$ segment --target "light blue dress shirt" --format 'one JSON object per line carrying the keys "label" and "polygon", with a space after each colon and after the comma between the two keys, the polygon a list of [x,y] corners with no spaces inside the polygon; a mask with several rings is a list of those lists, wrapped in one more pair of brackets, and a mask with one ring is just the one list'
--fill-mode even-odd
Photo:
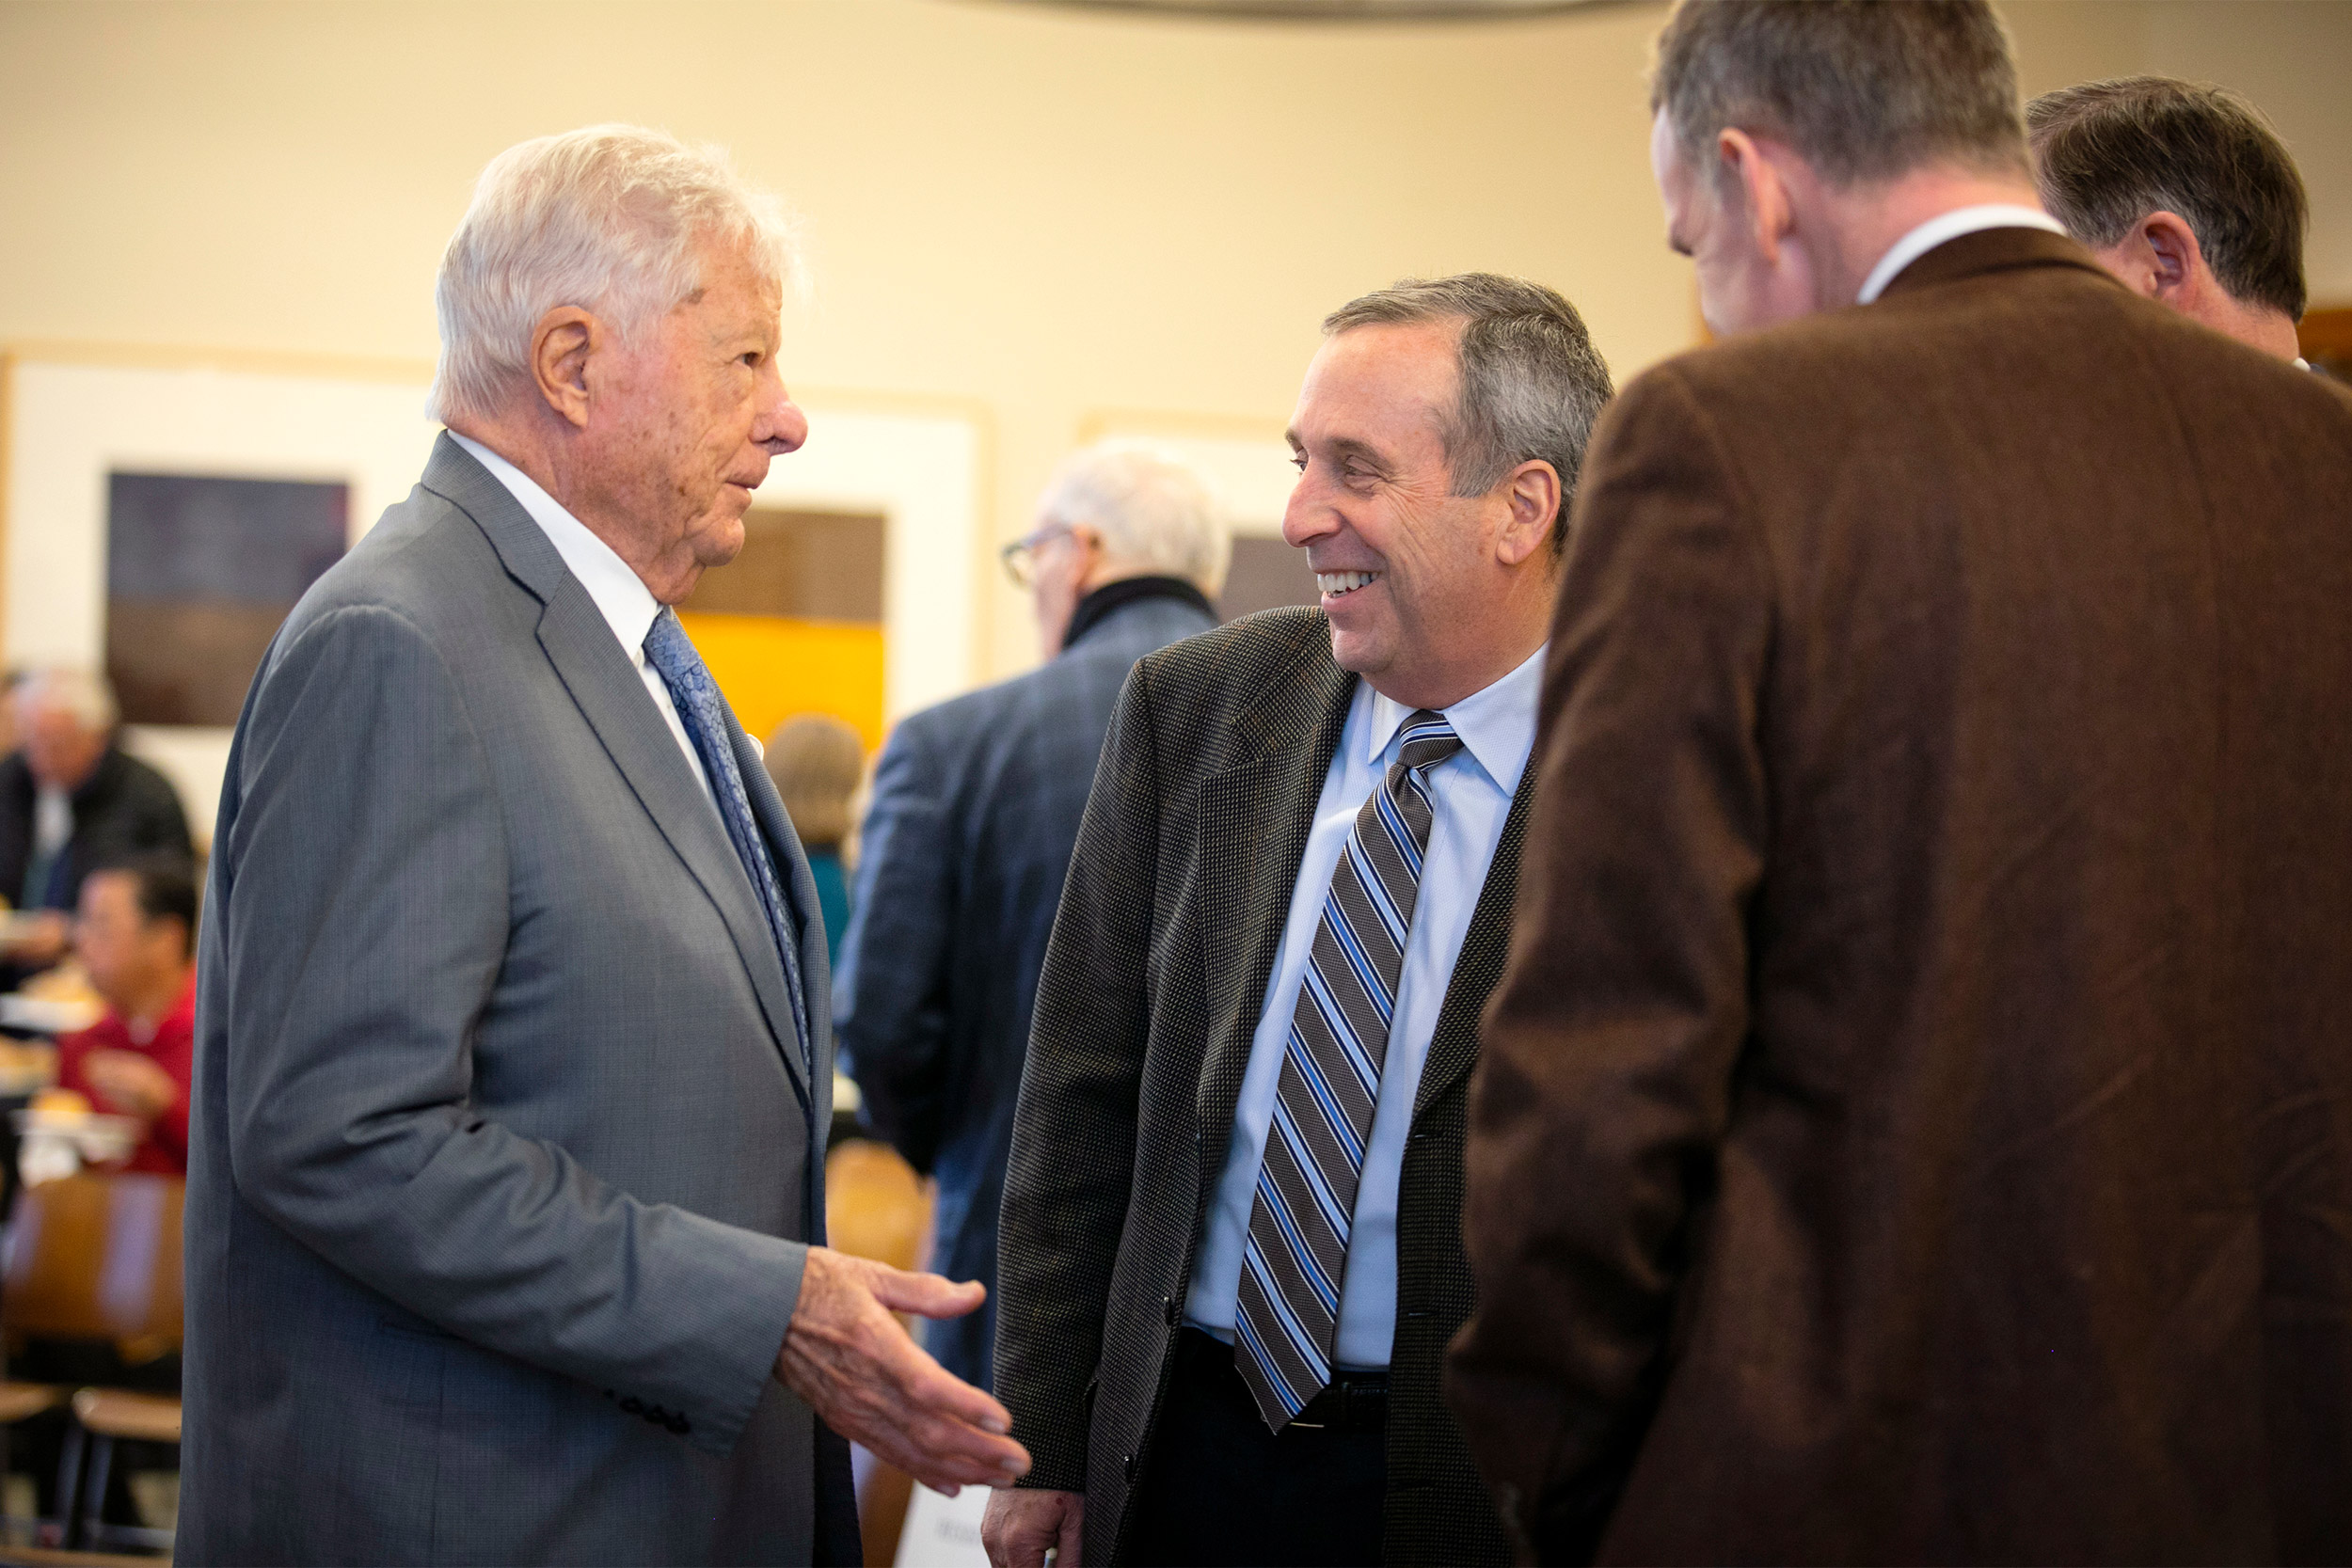
{"label": "light blue dress shirt", "polygon": [[[1396,1308],[1396,1224],[1399,1178],[1420,1078],[1455,962],[1533,745],[1543,657],[1541,648],[1527,662],[1444,712],[1465,748],[1432,770],[1433,824],[1406,951],[1372,1129],[1359,1187],[1336,1332],[1335,1361],[1350,1368],[1386,1368],[1391,1360]],[[1357,815],[1395,758],[1397,731],[1412,711],[1359,682],[1320,796],[1240,1091],[1228,1156],[1187,1294],[1185,1321],[1231,1342],[1248,1229],[1292,1017],[1326,895]]]}

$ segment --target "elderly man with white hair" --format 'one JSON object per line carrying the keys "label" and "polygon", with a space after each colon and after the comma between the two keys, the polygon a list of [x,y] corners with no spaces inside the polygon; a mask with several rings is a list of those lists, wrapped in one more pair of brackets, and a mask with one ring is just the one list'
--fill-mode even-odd
{"label": "elderly man with white hair", "polygon": [[0,962],[20,973],[43,969],[64,958],[71,944],[71,918],[84,879],[97,868],[123,860],[160,853],[189,860],[193,852],[183,809],[170,783],[155,768],[122,751],[118,742],[119,707],[106,679],[84,669],[50,668],[29,672],[11,694],[22,748],[0,761],[0,896],[32,917],[19,924],[0,949]]}
{"label": "elderly man with white hair", "polygon": [[[870,1119],[938,1188],[932,1268],[995,1288],[997,1220],[1039,973],[1104,736],[1129,670],[1139,657],[1218,625],[1208,597],[1221,587],[1231,547],[1217,504],[1200,478],[1174,456],[1134,443],[1105,442],[1073,454],[1049,480],[1035,529],[1003,552],[1014,581],[1028,588],[1046,663],[1040,669],[902,720],[880,760],[835,997],[836,1026]],[[929,1324],[925,1343],[948,1370],[984,1388],[992,1386],[993,1301],[976,1314]]]}
{"label": "elderly man with white hair", "polygon": [[807,431],[777,372],[781,291],[792,259],[777,208],[708,150],[611,125],[523,143],[492,162],[445,257],[437,294],[445,345],[433,409],[447,424],[418,487],[306,595],[278,634],[249,693],[227,770],[203,940],[187,1211],[187,1371],[180,1557],[191,1562],[808,1562],[859,1559],[842,1433],[939,1486],[1011,1479],[1027,1466],[1000,1406],[925,1356],[891,1314],[969,1312],[980,1291],[844,1258],[820,1245],[832,1056],[824,938],[806,862],[767,775],[669,607],[739,549],[750,492]]}

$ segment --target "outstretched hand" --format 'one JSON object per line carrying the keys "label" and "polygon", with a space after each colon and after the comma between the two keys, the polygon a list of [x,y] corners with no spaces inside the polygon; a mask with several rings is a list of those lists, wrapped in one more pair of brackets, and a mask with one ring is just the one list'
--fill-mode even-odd
{"label": "outstretched hand", "polygon": [[957,1285],[936,1275],[909,1273],[821,1247],[811,1247],[800,1294],[776,1363],[776,1376],[813,1407],[832,1429],[942,1494],[953,1497],[963,1484],[1008,1485],[1029,1470],[1029,1455],[1009,1436],[1010,1417],[997,1401],[952,1375],[914,1343],[892,1313],[903,1311],[936,1319],[961,1317],[980,1306],[987,1291],[977,1281]]}

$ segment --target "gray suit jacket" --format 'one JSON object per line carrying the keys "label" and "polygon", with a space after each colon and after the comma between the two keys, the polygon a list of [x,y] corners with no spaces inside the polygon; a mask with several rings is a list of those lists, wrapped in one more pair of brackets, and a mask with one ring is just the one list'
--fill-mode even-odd
{"label": "gray suit jacket", "polygon": [[[840,1447],[770,1374],[823,1214],[820,1128],[830,1117],[831,1040],[821,1022],[802,1063],[781,962],[723,824],[608,626],[537,525],[473,459],[444,436],[417,489],[308,594],[280,631],[247,697],[224,785],[202,943],[186,1225],[187,1356],[180,1557],[186,1562],[786,1562],[856,1551]],[[756,753],[733,731],[741,774],[800,913],[803,974],[821,989],[827,958],[806,864]]]}
{"label": "gray suit jacket", "polygon": [[998,1213],[1037,981],[1104,739],[1128,673],[1138,657],[1216,626],[1211,613],[1174,597],[1155,596],[1120,604],[1042,668],[910,716],[898,725],[880,763],[863,834],[855,911],[843,945],[834,1005],[845,1061],[864,1092],[868,1117],[915,1167],[938,1178],[933,1269],[989,1286],[989,1301],[975,1314],[925,1324],[926,1344],[949,1370],[985,1388],[992,1384]]}

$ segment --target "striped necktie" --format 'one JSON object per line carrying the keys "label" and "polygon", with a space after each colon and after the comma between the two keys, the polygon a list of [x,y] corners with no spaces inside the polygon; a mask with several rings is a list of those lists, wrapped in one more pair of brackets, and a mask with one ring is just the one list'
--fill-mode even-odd
{"label": "striped necktie", "polygon": [[657,615],[643,644],[646,658],[662,679],[706,771],[723,822],[762,911],[784,970],[799,1038],[794,1042],[804,1067],[808,1062],[809,1026],[789,904],[754,815],[733,752],[719,689],[673,610],[665,605]]}
{"label": "striped necktie", "polygon": [[1237,1364],[1270,1430],[1279,1432],[1328,1384],[1350,1228],[1433,813],[1426,774],[1463,746],[1442,715],[1420,709],[1401,726],[1398,758],[1359,811],[1332,878],[1295,1004],[1248,1229],[1236,1319]]}

